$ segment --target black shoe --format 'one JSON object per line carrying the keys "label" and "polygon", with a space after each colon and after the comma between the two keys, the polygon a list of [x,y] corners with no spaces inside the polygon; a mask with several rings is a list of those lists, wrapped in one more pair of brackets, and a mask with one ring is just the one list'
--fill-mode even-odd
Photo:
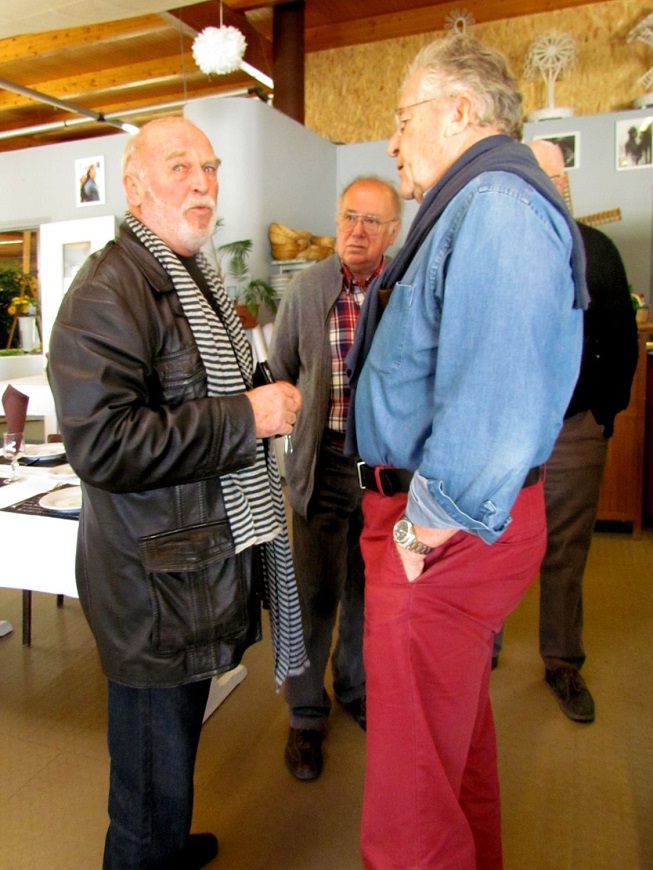
{"label": "black shoe", "polygon": [[290,727],[284,755],[286,767],[300,781],[309,781],[317,779],[321,774],[323,766],[323,760],[321,747],[322,741],[322,732],[310,729],[298,729]]}
{"label": "black shoe", "polygon": [[337,699],[340,705],[352,716],[362,729],[366,731],[366,698],[362,697],[349,702],[344,702],[338,698]]}
{"label": "black shoe", "polygon": [[198,834],[190,834],[186,844],[173,860],[165,864],[167,870],[199,870],[204,867],[214,859],[218,852],[218,841],[214,834],[208,833],[200,833]]}
{"label": "black shoe", "polygon": [[569,667],[561,667],[553,670],[546,670],[545,675],[546,682],[551,686],[558,699],[560,708],[570,719],[580,722],[593,722],[595,717],[594,701],[584,680],[577,669]]}

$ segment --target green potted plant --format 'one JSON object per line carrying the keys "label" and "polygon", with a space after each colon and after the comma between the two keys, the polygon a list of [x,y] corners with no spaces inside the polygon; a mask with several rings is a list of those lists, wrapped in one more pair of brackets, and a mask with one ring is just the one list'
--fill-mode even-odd
{"label": "green potted plant", "polygon": [[218,257],[221,264],[224,257],[229,257],[227,274],[234,282],[234,304],[245,329],[252,328],[257,325],[260,305],[264,304],[275,315],[278,305],[276,293],[269,283],[261,279],[252,279],[248,270],[247,260],[252,249],[252,240],[246,239],[223,244],[217,248]]}
{"label": "green potted plant", "polygon": [[0,347],[7,350],[18,347],[19,334],[15,326],[17,318],[28,317],[34,318],[38,332],[40,333],[38,321],[39,308],[38,285],[37,280],[34,274],[24,272],[17,267],[0,269]]}

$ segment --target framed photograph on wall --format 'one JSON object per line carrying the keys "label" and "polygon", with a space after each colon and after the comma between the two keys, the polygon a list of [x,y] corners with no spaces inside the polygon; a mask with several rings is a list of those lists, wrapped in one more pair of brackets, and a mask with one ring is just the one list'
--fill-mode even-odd
{"label": "framed photograph on wall", "polygon": [[533,139],[540,139],[550,141],[559,146],[563,153],[565,161],[565,169],[568,171],[580,167],[580,133],[576,132],[564,133],[541,136],[533,136]]}
{"label": "framed photograph on wall", "polygon": [[105,203],[105,183],[104,160],[102,156],[80,158],[75,161],[75,190],[76,202],[78,206],[91,206]]}
{"label": "framed photograph on wall", "polygon": [[645,118],[620,120],[615,123],[616,155],[616,170],[623,170],[649,167],[653,165],[653,160],[651,148],[651,136],[653,121],[653,117],[649,116]]}

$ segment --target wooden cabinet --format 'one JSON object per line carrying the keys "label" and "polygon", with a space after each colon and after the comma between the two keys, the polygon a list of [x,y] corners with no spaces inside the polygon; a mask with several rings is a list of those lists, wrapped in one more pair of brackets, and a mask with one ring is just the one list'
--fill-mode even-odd
{"label": "wooden cabinet", "polygon": [[610,440],[604,477],[598,507],[597,520],[622,521],[632,523],[633,537],[641,536],[643,512],[645,443],[648,357],[646,346],[646,340],[653,330],[653,324],[647,324],[639,329],[639,359],[631,390],[630,402],[627,408],[616,416],[614,435]]}

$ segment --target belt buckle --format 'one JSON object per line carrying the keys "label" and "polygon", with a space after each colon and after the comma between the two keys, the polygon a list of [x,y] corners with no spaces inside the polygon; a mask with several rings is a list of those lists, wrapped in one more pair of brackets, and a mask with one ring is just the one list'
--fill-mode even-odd
{"label": "belt buckle", "polygon": [[364,490],[367,488],[363,482],[362,475],[362,467],[367,464],[363,460],[359,460],[356,464],[357,475],[360,489]]}

